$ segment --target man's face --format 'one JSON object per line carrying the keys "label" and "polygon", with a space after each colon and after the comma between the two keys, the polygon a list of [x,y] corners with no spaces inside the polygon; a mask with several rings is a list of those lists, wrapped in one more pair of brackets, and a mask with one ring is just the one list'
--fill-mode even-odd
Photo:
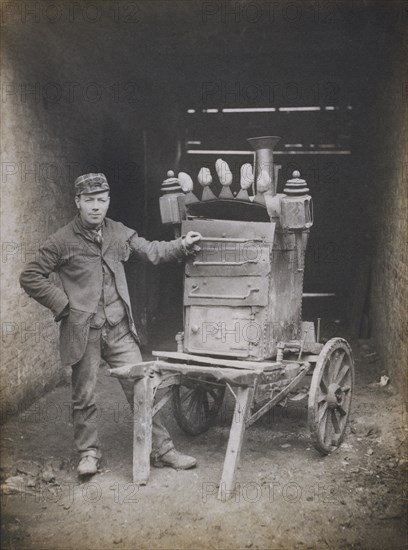
{"label": "man's face", "polygon": [[88,227],[96,227],[101,224],[105,217],[110,203],[109,191],[99,193],[87,194],[84,193],[74,198],[82,220]]}

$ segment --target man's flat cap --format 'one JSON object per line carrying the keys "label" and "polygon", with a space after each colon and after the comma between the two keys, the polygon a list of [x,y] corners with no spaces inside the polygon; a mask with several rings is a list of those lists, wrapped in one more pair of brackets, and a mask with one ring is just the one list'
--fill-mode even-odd
{"label": "man's flat cap", "polygon": [[83,175],[79,176],[75,181],[75,189],[76,195],[85,194],[90,194],[103,192],[111,190],[105,175],[101,173],[90,173]]}

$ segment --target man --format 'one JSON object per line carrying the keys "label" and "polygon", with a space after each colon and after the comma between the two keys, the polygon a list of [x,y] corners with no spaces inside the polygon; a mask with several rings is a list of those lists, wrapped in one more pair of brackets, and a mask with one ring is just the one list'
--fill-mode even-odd
{"label": "man", "polygon": [[[201,238],[200,233],[190,232],[184,237],[168,242],[148,241],[138,236],[135,231],[106,217],[110,199],[110,187],[104,174],[87,174],[77,178],[75,182],[77,216],[68,224],[49,237],[39,251],[38,257],[27,265],[20,277],[20,283],[27,294],[52,311],[56,321],[60,321],[60,350],[62,363],[72,367],[72,389],[74,440],[81,457],[77,471],[80,476],[91,475],[97,472],[101,454],[96,425],[97,413],[95,402],[95,390],[101,357],[113,368],[142,362],[138,337],[133,320],[123,263],[133,256],[154,264],[177,259],[194,252],[195,245]],[[167,466],[179,469],[186,469],[196,466],[196,459],[177,452],[166,429],[158,420],[154,418],[152,438],[152,463],[158,467]],[[122,381],[122,386],[129,403],[133,404],[133,387],[131,381]],[[51,282],[49,276],[53,271],[59,274],[63,289]]]}

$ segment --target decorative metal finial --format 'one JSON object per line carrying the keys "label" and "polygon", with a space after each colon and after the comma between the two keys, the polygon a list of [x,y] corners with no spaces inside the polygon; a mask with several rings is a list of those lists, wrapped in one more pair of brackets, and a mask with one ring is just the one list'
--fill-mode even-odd
{"label": "decorative metal finial", "polygon": [[174,177],[174,173],[171,169],[167,173],[168,178],[163,181],[161,187],[161,191],[162,195],[166,195],[170,194],[179,193],[181,192],[181,188],[180,183],[178,179]]}
{"label": "decorative metal finial", "polygon": [[309,192],[309,188],[307,186],[307,182],[299,176],[301,176],[300,171],[294,170],[292,174],[292,179],[287,180],[286,185],[283,191],[286,194],[290,196],[301,196],[305,195]]}

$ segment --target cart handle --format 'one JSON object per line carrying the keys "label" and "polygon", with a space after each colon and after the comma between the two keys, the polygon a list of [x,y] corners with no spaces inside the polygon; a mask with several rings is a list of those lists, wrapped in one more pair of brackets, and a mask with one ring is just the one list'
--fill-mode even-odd
{"label": "cart handle", "polygon": [[197,289],[200,287],[196,286],[192,287],[191,291],[188,295],[188,297],[192,297],[219,299],[243,300],[247,299],[253,292],[259,292],[260,288],[253,288],[249,289],[246,295],[223,295],[201,294],[196,294]]}
{"label": "cart handle", "polygon": [[241,266],[246,264],[255,263],[259,263],[255,260],[249,260],[238,262],[225,262],[219,261],[207,262],[199,261],[195,260],[197,261],[193,261],[193,265],[196,266]]}
{"label": "cart handle", "polygon": [[254,241],[259,242],[263,242],[266,240],[263,238],[257,237],[248,239],[242,238],[217,237],[202,237],[199,242],[216,242],[223,241],[241,243],[253,242]]}

